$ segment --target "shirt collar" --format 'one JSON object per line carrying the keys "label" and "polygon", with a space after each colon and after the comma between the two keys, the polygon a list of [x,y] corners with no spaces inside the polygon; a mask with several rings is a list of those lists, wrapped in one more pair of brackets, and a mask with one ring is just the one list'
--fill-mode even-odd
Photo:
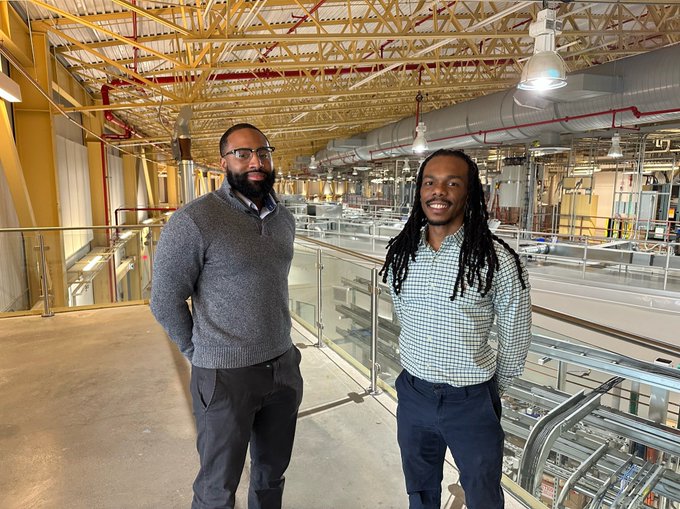
{"label": "shirt collar", "polygon": [[[237,190],[232,188],[232,190],[237,198],[243,202],[247,206],[260,214],[260,211],[255,203]],[[266,210],[270,212],[276,208],[276,202],[272,195],[269,194],[264,197],[263,203]]]}
{"label": "shirt collar", "polygon": [[[455,245],[459,246],[462,245],[463,240],[464,236],[464,226],[462,226],[454,233],[446,236],[443,241],[440,249]],[[420,240],[422,246],[429,246],[426,236],[427,230],[427,224],[421,230],[421,242]]]}

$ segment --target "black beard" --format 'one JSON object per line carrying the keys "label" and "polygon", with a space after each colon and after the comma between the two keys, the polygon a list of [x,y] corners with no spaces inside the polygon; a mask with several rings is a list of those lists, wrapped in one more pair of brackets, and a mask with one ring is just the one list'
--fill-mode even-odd
{"label": "black beard", "polygon": [[[227,180],[232,188],[240,193],[252,201],[263,198],[271,193],[273,189],[275,181],[275,171],[267,172],[260,170],[253,170],[241,173],[235,173],[227,168]],[[252,181],[248,180],[248,174],[253,172],[260,172],[266,175],[265,180],[259,181]]]}

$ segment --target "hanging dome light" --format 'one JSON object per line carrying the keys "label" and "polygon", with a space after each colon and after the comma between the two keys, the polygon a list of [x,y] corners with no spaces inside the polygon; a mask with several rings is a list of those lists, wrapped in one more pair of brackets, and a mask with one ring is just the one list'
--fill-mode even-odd
{"label": "hanging dome light", "polygon": [[412,151],[417,154],[422,154],[428,150],[428,143],[425,134],[427,128],[424,122],[420,121],[416,128],[416,136],[413,142],[412,147]]}
{"label": "hanging dome light", "polygon": [[535,39],[533,55],[525,63],[518,88],[523,90],[542,91],[560,88],[566,85],[566,64],[555,48],[555,35],[561,33],[562,21],[556,19],[556,11],[552,9],[544,9],[538,12],[536,20],[530,24],[529,33]]}
{"label": "hanging dome light", "polygon": [[566,66],[560,55],[552,51],[545,51],[533,54],[525,65],[522,73],[521,82],[517,87],[523,90],[540,91],[550,90],[566,86]]}
{"label": "hanging dome light", "polygon": [[404,167],[403,165],[402,172],[405,173],[409,173],[411,170],[408,159],[407,158],[404,162]]}
{"label": "hanging dome light", "polygon": [[612,138],[612,143],[610,148],[607,154],[607,157],[612,158],[619,158],[623,157],[622,150],[620,144],[620,134],[616,131]]}
{"label": "hanging dome light", "polygon": [[314,155],[312,155],[311,158],[310,162],[307,169],[314,170],[318,168],[317,162]]}

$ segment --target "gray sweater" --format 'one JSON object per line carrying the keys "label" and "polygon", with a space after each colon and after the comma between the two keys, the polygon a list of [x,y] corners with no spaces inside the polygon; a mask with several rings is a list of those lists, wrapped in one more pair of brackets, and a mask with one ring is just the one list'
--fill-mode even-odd
{"label": "gray sweater", "polygon": [[[162,231],[154,258],[151,304],[153,314],[182,352],[195,366],[209,368],[230,368],[247,366],[266,361],[284,353],[292,344],[290,333],[291,321],[288,306],[288,275],[292,260],[295,225],[293,215],[280,204],[263,219],[253,210],[236,198],[226,180],[220,189],[196,199],[174,213]],[[190,296],[192,305],[191,313],[186,301]]]}

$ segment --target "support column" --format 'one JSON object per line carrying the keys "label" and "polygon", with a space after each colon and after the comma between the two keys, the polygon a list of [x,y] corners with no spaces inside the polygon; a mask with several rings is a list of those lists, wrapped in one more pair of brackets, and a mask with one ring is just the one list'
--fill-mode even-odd
{"label": "support column", "polygon": [[21,162],[14,139],[14,135],[9,116],[9,112],[4,101],[0,101],[0,163],[4,171],[7,180],[14,205],[19,221],[20,227],[32,227],[36,226],[36,220],[27,184],[24,175]]}
{"label": "support column", "polygon": [[[15,105],[15,123],[17,152],[21,161],[26,188],[31,202],[41,206],[34,209],[36,226],[61,226],[53,122],[50,102],[22,75],[17,75],[16,80],[22,89],[22,102]],[[67,302],[66,272],[65,267],[62,236],[55,234],[44,235],[47,249],[46,255],[55,307],[64,306]],[[32,32],[34,63],[27,70],[47,95],[51,96],[52,84],[49,47],[46,32]]]}
{"label": "support column", "polygon": [[[136,236],[125,244],[124,256],[134,258],[134,262],[129,270],[116,283],[124,288],[123,294],[127,300],[137,300],[141,299],[141,273],[139,243]],[[124,202],[127,207],[134,207],[138,206],[138,189],[139,175],[138,168],[140,160],[135,156],[127,154],[123,154],[124,194]],[[138,213],[134,211],[124,213],[125,223],[130,224],[137,224]],[[122,260],[116,260],[119,265]],[[116,274],[118,274],[118,265],[116,269]]]}
{"label": "support column", "polygon": [[179,195],[178,182],[179,181],[178,174],[178,168],[172,165],[168,165],[167,168],[166,178],[167,180],[167,203],[170,205],[180,204],[181,202]]}
{"label": "support column", "polygon": [[141,161],[149,207],[159,207],[158,192],[158,165],[150,158],[151,152],[149,149],[144,149],[141,155]]}

